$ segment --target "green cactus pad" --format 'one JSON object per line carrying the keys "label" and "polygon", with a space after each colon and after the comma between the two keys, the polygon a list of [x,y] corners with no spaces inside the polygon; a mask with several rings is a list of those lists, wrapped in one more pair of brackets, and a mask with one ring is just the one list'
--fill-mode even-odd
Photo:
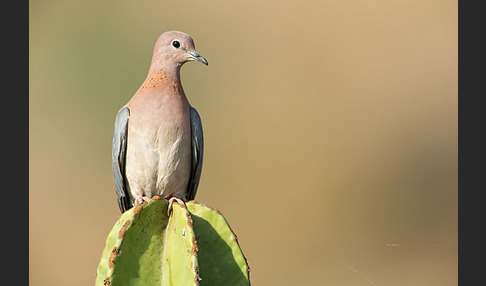
{"label": "green cactus pad", "polygon": [[168,201],[156,197],[123,213],[107,237],[105,247],[97,271],[96,285],[143,285],[147,286],[192,285],[250,285],[248,273],[249,269],[237,241],[236,235],[232,232],[224,218],[219,211],[209,208],[194,201],[187,203],[187,208],[177,203],[173,203],[171,217],[167,217]]}
{"label": "green cactus pad", "polygon": [[123,213],[108,236],[99,266],[97,274],[96,285],[154,285],[161,277],[163,242],[166,227],[168,220],[166,212],[167,208],[167,201],[163,200],[153,200],[135,207]]}
{"label": "green cactus pad", "polygon": [[163,199],[154,199],[133,208],[123,213],[108,236],[97,273],[96,285],[147,285],[197,285],[198,275],[197,256],[197,248],[192,227],[192,220],[185,208],[175,202],[170,221],[167,216],[167,201]]}
{"label": "green cactus pad", "polygon": [[248,264],[239,246],[237,237],[231,229],[222,214],[217,210],[198,203],[194,201],[185,203],[192,217],[194,224],[194,231],[196,235],[199,250],[198,254],[199,266],[199,273],[201,278],[200,285],[230,285],[234,286],[241,285],[250,285]]}
{"label": "green cactus pad", "polygon": [[198,269],[198,262],[197,257],[198,249],[193,229],[193,224],[192,219],[185,207],[175,203],[172,206],[172,211],[166,231],[163,263],[162,268],[162,284],[156,285],[198,285],[199,278]]}

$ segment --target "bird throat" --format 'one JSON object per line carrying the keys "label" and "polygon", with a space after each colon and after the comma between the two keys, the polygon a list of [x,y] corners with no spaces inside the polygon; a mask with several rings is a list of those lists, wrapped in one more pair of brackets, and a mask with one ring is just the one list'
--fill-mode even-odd
{"label": "bird throat", "polygon": [[140,89],[145,90],[158,89],[162,90],[166,90],[170,92],[176,94],[183,93],[182,85],[180,79],[179,73],[176,73],[175,76],[169,76],[170,73],[166,72],[162,70],[153,70],[155,71],[150,71],[146,79],[142,85]]}

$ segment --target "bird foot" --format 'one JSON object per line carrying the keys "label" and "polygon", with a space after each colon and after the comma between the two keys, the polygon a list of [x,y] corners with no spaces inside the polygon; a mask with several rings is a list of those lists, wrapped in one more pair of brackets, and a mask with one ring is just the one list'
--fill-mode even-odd
{"label": "bird foot", "polygon": [[186,205],[185,204],[181,199],[175,197],[171,197],[168,202],[168,216],[169,218],[172,212],[172,205],[174,202],[175,201],[180,204],[182,205]]}
{"label": "bird foot", "polygon": [[137,195],[137,198],[136,196],[134,203],[135,201],[135,207],[136,205],[140,205],[145,201],[146,201],[150,199],[151,198],[147,196]]}

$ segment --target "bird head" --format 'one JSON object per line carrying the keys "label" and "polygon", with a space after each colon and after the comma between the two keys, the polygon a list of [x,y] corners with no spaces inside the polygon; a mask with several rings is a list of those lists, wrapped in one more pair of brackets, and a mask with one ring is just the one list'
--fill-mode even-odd
{"label": "bird head", "polygon": [[155,45],[152,61],[151,69],[162,70],[170,70],[175,68],[178,69],[185,63],[189,61],[198,61],[208,66],[207,60],[195,50],[195,45],[193,39],[188,34],[178,31],[169,31],[160,35]]}

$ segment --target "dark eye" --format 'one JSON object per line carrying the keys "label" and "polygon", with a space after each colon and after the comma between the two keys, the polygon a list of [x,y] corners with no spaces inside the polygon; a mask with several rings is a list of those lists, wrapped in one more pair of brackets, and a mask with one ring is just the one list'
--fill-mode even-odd
{"label": "dark eye", "polygon": [[174,40],[173,42],[172,40],[172,45],[176,48],[180,48],[181,45],[179,41],[178,40]]}

